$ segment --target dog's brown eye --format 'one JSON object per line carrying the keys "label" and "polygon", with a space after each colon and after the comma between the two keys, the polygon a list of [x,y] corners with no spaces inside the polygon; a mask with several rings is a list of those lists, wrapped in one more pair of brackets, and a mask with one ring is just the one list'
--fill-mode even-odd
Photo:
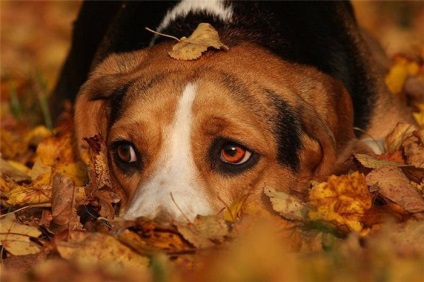
{"label": "dog's brown eye", "polygon": [[220,154],[220,158],[223,162],[231,164],[238,165],[242,164],[248,161],[251,157],[252,153],[242,146],[232,142],[225,144],[221,150]]}
{"label": "dog's brown eye", "polygon": [[137,156],[133,147],[131,144],[121,144],[116,147],[116,154],[117,156],[120,160],[121,161],[125,163],[130,163],[137,162]]}

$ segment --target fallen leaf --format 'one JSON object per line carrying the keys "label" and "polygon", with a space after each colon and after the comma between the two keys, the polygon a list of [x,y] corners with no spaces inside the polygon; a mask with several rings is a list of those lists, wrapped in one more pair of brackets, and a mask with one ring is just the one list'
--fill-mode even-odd
{"label": "fallen leaf", "polygon": [[406,57],[402,55],[398,55],[393,58],[394,62],[389,72],[386,76],[385,81],[389,89],[392,93],[397,94],[401,93],[403,89],[408,77],[413,75],[417,75],[420,67],[418,63],[413,60]]}
{"label": "fallen leaf", "polygon": [[[149,219],[141,217],[142,218],[137,218],[136,223],[133,227],[131,227],[129,232],[123,232],[118,234],[118,238],[125,244],[134,248],[138,247],[137,251],[142,254],[151,254],[160,251],[170,254],[177,254],[189,252],[193,252],[194,248],[183,237],[178,231],[176,226],[168,224],[159,223]],[[136,235],[140,238],[134,241],[134,236]]]}
{"label": "fallen leaf", "polygon": [[[57,129],[57,133],[47,138],[40,143],[37,148],[34,169],[42,167],[45,167],[44,171],[40,174],[49,174],[49,178],[45,180],[51,184],[53,171],[69,177],[74,181],[76,186],[82,186],[85,184],[87,172],[83,163],[79,161],[73,148],[75,147],[75,142],[73,135],[72,129],[67,127],[73,125],[65,124]],[[33,180],[37,175],[33,171],[32,173]],[[47,172],[48,168],[51,168],[51,172]]]}
{"label": "fallen leaf", "polygon": [[331,222],[342,227],[346,227],[350,230],[358,231],[364,234],[368,231],[362,226],[361,219],[366,211],[370,208],[372,204],[371,197],[366,184],[364,175],[356,172],[349,175],[335,176],[330,176],[327,182],[320,183],[312,187],[309,194],[309,200],[315,209],[309,212],[310,219],[315,220],[323,220]]}
{"label": "fallen leaf", "polygon": [[7,194],[8,199],[7,203],[11,205],[20,206],[34,204],[41,204],[50,203],[51,199],[51,193],[52,191],[50,186],[43,186],[45,185],[31,187],[19,185],[12,190]]}
{"label": "fallen leaf", "polygon": [[423,143],[424,139],[424,130],[418,130],[413,132],[403,140],[402,144],[403,152],[405,156],[407,164],[412,165],[419,168],[424,168],[424,147]]}
{"label": "fallen leaf", "polygon": [[84,148],[82,153],[84,161],[87,165],[89,170],[89,176],[90,182],[87,188],[87,195],[91,196],[99,189],[103,187],[112,187],[111,182],[109,176],[109,170],[107,165],[106,148],[102,144],[103,137],[99,135],[96,135],[88,138],[84,138],[88,146]]}
{"label": "fallen leaf", "polygon": [[41,247],[30,240],[30,238],[36,238],[41,235],[41,232],[35,227],[24,225],[19,223],[15,217],[15,214],[11,213],[13,214],[9,214],[0,220],[0,241],[4,248],[13,255],[22,255],[35,254],[41,251]]}
{"label": "fallen leaf", "polygon": [[[414,103],[413,106],[416,110],[417,111],[412,112],[413,115],[418,124],[422,127],[424,126],[424,103],[422,102],[420,103]],[[424,99],[424,94],[422,96],[423,98],[421,99]]]}
{"label": "fallen leaf", "polygon": [[289,194],[285,192],[281,191],[277,191],[273,188],[264,188],[265,195],[269,197],[272,204],[273,210],[280,214],[283,217],[289,220],[296,220],[300,221],[305,220],[310,209],[304,202]]}
{"label": "fallen leaf", "polygon": [[413,131],[417,130],[416,126],[412,124],[402,123],[398,123],[394,129],[389,133],[385,139],[385,147],[387,152],[392,153],[396,151],[400,150],[402,144],[406,137],[412,134]]}
{"label": "fallen leaf", "polygon": [[224,241],[224,237],[228,234],[228,227],[224,219],[213,216],[197,216],[193,223],[176,223],[177,228],[181,235],[198,249],[208,248],[213,246]]}
{"label": "fallen leaf", "polygon": [[228,50],[228,47],[221,42],[218,33],[210,24],[206,23],[200,23],[196,29],[188,38],[182,37],[178,43],[173,46],[172,50],[168,54],[173,58],[179,60],[194,60],[200,58],[203,52],[204,52],[210,47],[212,47],[219,50],[219,49]]}
{"label": "fallen leaf", "polygon": [[407,166],[407,165],[400,163],[385,160],[381,160],[369,155],[363,154],[354,154],[355,159],[358,160],[361,165],[367,168],[374,169],[386,166],[402,167]]}
{"label": "fallen leaf", "polygon": [[119,242],[115,237],[106,234],[74,231],[71,233],[69,242],[63,241],[57,241],[56,243],[58,251],[62,258],[79,264],[85,267],[97,265],[102,265],[103,267],[141,269],[147,268],[149,262],[148,258],[141,256],[126,246]]}
{"label": "fallen leaf", "polygon": [[99,214],[103,217],[108,219],[112,219],[115,215],[116,211],[114,205],[112,204],[117,204],[120,200],[119,196],[110,188],[106,186],[94,192],[94,193],[93,197],[97,199],[100,207]]}
{"label": "fallen leaf", "polygon": [[405,210],[411,213],[415,213],[424,212],[424,200],[414,187],[411,185],[409,180],[399,168],[393,167],[381,167],[369,173],[366,178],[366,182],[368,186],[377,187],[379,194],[402,207]]}
{"label": "fallen leaf", "polygon": [[225,221],[229,222],[233,222],[233,223],[239,220],[243,211],[243,209],[246,203],[246,201],[250,194],[248,193],[235,201],[228,207],[224,210],[224,217]]}
{"label": "fallen leaf", "polygon": [[28,181],[31,179],[28,174],[29,170],[27,167],[19,163],[4,160],[4,159],[0,158],[0,174],[3,178],[5,173],[9,179],[12,180],[17,183],[22,182]]}
{"label": "fallen leaf", "polygon": [[[52,221],[57,227],[55,231],[65,230],[67,229],[72,230],[81,229],[82,227],[80,222],[80,218],[77,214],[76,206],[77,208],[76,199],[79,198],[85,198],[84,189],[79,189],[74,185],[73,181],[69,178],[60,174],[55,174],[53,178],[52,193]],[[82,196],[78,196],[78,193],[82,193]]]}

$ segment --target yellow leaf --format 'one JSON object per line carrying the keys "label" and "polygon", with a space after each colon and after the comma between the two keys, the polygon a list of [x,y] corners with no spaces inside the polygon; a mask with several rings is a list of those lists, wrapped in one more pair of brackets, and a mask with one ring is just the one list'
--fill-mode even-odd
{"label": "yellow leaf", "polygon": [[128,247],[119,242],[116,238],[110,235],[100,233],[80,232],[72,232],[70,241],[68,242],[61,241],[57,242],[57,249],[61,257],[69,261],[75,262],[85,267],[92,265],[100,265],[108,267],[127,268],[138,269],[147,268],[149,262],[148,258],[141,256]]}
{"label": "yellow leaf", "polygon": [[417,75],[419,71],[419,64],[411,59],[401,55],[399,55],[394,58],[394,63],[391,68],[389,72],[386,76],[385,81],[387,86],[392,93],[397,94],[401,93],[403,89],[408,76]]}
{"label": "yellow leaf", "polygon": [[327,182],[320,183],[312,188],[309,194],[309,198],[311,203],[316,209],[309,212],[309,217],[314,220],[323,220],[331,222],[339,226],[346,227],[350,230],[366,233],[360,221],[365,212],[371,207],[372,203],[370,194],[367,187],[364,175],[356,172],[349,175],[335,176],[331,176]]}
{"label": "yellow leaf", "polygon": [[4,248],[13,255],[23,255],[34,254],[38,253],[42,249],[38,245],[31,241],[30,242],[30,238],[36,238],[41,235],[41,232],[35,227],[25,225],[18,223],[16,219],[14,214],[9,214],[4,218],[0,219],[0,241]]}
{"label": "yellow leaf", "polygon": [[52,191],[51,186],[42,185],[30,187],[23,186],[18,184],[14,189],[9,192],[8,197],[7,203],[13,205],[18,205],[20,206],[30,204],[39,204],[50,203]]}
{"label": "yellow leaf", "polygon": [[415,103],[414,105],[418,110],[418,112],[413,112],[413,115],[418,124],[422,127],[424,126],[424,103]]}
{"label": "yellow leaf", "polygon": [[79,162],[66,163],[62,163],[58,164],[57,169],[56,167],[55,173],[58,173],[70,178],[73,182],[74,182],[75,186],[82,186],[85,184],[85,180],[87,176],[87,173],[85,165],[82,162],[78,161]]}
{"label": "yellow leaf", "polygon": [[30,144],[34,146],[36,146],[41,142],[52,134],[52,131],[47,128],[48,127],[42,126],[37,126],[28,133],[25,137],[25,142],[26,144]]}
{"label": "yellow leaf", "polygon": [[240,198],[232,203],[229,207],[225,209],[224,213],[224,217],[225,221],[230,222],[235,222],[240,218],[242,211],[243,208],[246,202],[246,201],[250,194],[246,194]]}
{"label": "yellow leaf", "polygon": [[26,166],[17,162],[11,161],[7,161],[0,158],[0,172],[2,177],[10,179],[16,182],[21,182],[30,180],[30,177],[28,176],[29,170]]}
{"label": "yellow leaf", "polygon": [[188,38],[182,37],[179,42],[175,45],[173,47],[169,54],[172,58],[179,60],[193,60],[197,59],[210,47],[212,47],[219,50],[220,49],[228,50],[228,47],[221,42],[218,33],[210,24],[206,23],[200,23],[194,32]]}

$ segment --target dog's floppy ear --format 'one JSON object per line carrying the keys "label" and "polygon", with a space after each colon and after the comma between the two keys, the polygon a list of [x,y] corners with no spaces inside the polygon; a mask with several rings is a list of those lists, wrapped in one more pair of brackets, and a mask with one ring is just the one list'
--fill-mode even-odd
{"label": "dog's floppy ear", "polygon": [[75,118],[74,118],[77,142],[79,150],[86,146],[83,138],[90,138],[97,135],[102,137],[102,141],[107,139],[107,129],[109,117],[109,104],[114,95],[120,87],[127,84],[132,78],[132,74],[145,57],[145,52],[134,52],[119,55],[113,54],[106,59],[94,69],[86,83],[81,88],[75,104]]}
{"label": "dog's floppy ear", "polygon": [[300,169],[301,175],[306,175],[327,176],[332,172],[336,157],[336,142],[334,134],[327,124],[311,105],[307,104],[302,107],[300,114],[302,125],[303,133],[301,137],[303,146],[300,156],[300,161],[301,165]]}
{"label": "dog's floppy ear", "polygon": [[[316,103],[314,107],[309,103],[303,101],[298,109],[302,125],[302,129],[303,133],[302,138],[303,149],[300,154],[301,174],[308,175],[309,173],[317,177],[327,177],[335,172],[336,165],[343,162],[346,157],[350,156],[349,152],[352,148],[353,143],[356,139],[353,131],[353,109],[349,94],[342,84],[337,81],[327,80],[326,97],[331,97],[328,102],[337,111],[328,110],[328,106],[324,104],[319,106]],[[310,95],[313,97],[319,97],[319,95]]]}

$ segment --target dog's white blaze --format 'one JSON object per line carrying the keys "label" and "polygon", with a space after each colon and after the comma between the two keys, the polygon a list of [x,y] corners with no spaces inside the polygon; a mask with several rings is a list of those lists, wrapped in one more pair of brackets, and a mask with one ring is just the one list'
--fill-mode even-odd
{"label": "dog's white blaze", "polygon": [[187,217],[191,220],[198,214],[203,215],[211,214],[212,210],[203,189],[203,185],[198,176],[192,152],[191,132],[192,122],[192,107],[196,94],[196,85],[192,84],[188,84],[184,90],[178,102],[173,122],[170,127],[165,130],[163,144],[160,149],[159,161],[155,172],[151,178],[138,189],[134,199],[124,217],[130,219],[141,216],[154,217],[161,211],[166,211],[175,219]]}
{"label": "dog's white blaze", "polygon": [[[187,16],[189,12],[206,12],[206,13],[217,17],[221,20],[225,22],[231,22],[232,17],[233,13],[233,8],[229,5],[225,6],[224,0],[183,0],[170,10],[168,11],[160,24],[157,29],[159,32],[166,28],[168,25],[178,17],[183,17]],[[156,34],[152,40],[150,45],[154,45],[154,43],[158,36]]]}

